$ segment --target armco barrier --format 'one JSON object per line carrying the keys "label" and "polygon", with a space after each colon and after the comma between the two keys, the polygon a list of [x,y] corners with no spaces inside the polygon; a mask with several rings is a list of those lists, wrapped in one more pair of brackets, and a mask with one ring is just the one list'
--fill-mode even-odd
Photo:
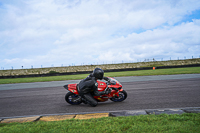
{"label": "armco barrier", "polygon": [[[53,76],[69,75],[84,74],[88,74],[93,72],[91,71],[82,71],[78,72],[70,72],[60,73],[56,73],[40,74],[24,75],[18,75],[4,76],[0,76],[0,79],[13,78],[19,78],[34,77],[38,77]],[[150,70],[154,68],[152,67],[143,67],[139,68],[131,68],[119,69],[115,69],[103,70],[106,72],[114,72],[129,71],[145,70]],[[161,66],[155,67],[155,69],[159,69],[174,68],[192,67],[199,67],[200,65],[200,64],[193,64],[189,65],[184,65],[168,66]]]}

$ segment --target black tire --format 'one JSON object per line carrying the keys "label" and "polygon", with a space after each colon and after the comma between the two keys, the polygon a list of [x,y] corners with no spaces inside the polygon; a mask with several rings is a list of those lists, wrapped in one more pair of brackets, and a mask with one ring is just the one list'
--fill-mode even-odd
{"label": "black tire", "polygon": [[68,92],[65,96],[65,101],[70,104],[73,105],[78,105],[82,103],[82,101],[81,96],[75,94],[71,92]]}
{"label": "black tire", "polygon": [[125,90],[124,90],[120,92],[119,93],[119,97],[115,96],[115,97],[110,98],[110,100],[116,102],[120,102],[124,101],[127,97],[127,94]]}

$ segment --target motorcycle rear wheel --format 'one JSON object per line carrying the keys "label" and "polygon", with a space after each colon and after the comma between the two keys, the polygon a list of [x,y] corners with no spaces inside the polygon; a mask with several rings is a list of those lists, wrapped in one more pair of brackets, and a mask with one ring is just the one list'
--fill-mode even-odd
{"label": "motorcycle rear wheel", "polygon": [[81,96],[75,94],[71,92],[68,92],[65,96],[65,101],[70,104],[73,105],[78,105],[82,103],[82,101]]}
{"label": "motorcycle rear wheel", "polygon": [[115,97],[110,98],[110,100],[116,102],[120,102],[124,101],[127,97],[127,93],[124,89],[123,91],[119,92],[119,97],[115,96]]}

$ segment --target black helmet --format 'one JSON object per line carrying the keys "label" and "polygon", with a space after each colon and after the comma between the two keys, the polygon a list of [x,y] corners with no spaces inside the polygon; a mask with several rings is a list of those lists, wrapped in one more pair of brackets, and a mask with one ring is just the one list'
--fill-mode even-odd
{"label": "black helmet", "polygon": [[103,80],[104,72],[101,68],[100,68],[95,68],[93,72],[94,77],[101,80],[102,78]]}

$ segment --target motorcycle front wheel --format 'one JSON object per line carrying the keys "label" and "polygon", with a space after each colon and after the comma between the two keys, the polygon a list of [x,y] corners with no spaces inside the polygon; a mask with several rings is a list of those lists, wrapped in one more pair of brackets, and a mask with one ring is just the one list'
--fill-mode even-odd
{"label": "motorcycle front wheel", "polygon": [[70,104],[73,105],[78,105],[82,103],[82,101],[81,96],[75,94],[71,92],[68,92],[65,96],[65,101]]}
{"label": "motorcycle front wheel", "polygon": [[120,102],[124,101],[127,97],[127,94],[125,90],[124,90],[120,92],[119,93],[119,97],[117,96],[110,98],[110,100],[116,102]]}

